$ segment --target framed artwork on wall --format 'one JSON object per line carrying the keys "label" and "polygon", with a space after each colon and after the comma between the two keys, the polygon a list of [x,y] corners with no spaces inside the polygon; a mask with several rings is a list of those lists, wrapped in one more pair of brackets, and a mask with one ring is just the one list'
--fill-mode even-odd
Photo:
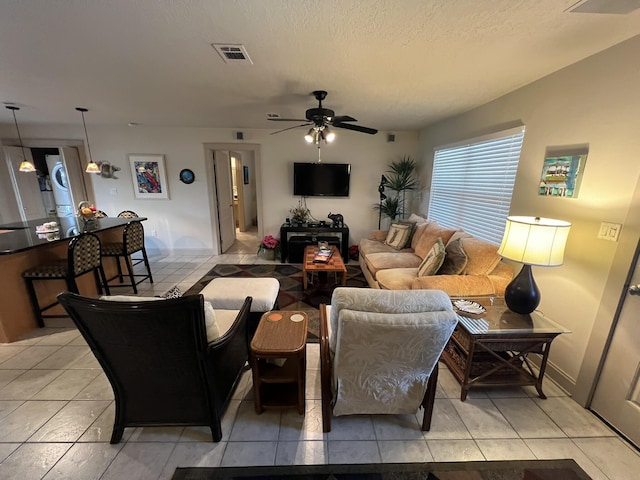
{"label": "framed artwork on wall", "polygon": [[587,157],[587,153],[578,153],[574,154],[565,154],[556,156],[552,154],[548,154],[545,159],[543,165],[539,187],[538,195],[558,197],[577,198],[584,170]]}
{"label": "framed artwork on wall", "polygon": [[164,155],[158,154],[131,154],[129,157],[135,196],[138,199],[168,199],[168,186],[165,167]]}

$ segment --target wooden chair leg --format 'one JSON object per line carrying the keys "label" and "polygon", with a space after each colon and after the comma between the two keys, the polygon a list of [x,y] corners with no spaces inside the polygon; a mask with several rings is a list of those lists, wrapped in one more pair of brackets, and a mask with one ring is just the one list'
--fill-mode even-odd
{"label": "wooden chair leg", "polygon": [[422,431],[429,431],[430,429],[436,393],[438,376],[438,364],[437,361],[427,383],[427,389],[422,404],[424,411],[422,426]]}
{"label": "wooden chair leg", "polygon": [[331,431],[332,400],[331,379],[331,372],[332,368],[329,345],[328,330],[326,310],[326,305],[321,304],[319,309],[320,317],[319,333],[320,335],[320,359],[321,381],[322,420],[323,428],[323,432],[327,432]]}

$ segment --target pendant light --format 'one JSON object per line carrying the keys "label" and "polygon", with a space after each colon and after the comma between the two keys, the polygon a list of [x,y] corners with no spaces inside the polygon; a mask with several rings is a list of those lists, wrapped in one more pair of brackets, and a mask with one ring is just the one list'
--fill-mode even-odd
{"label": "pendant light", "polygon": [[26,156],[17,121],[15,111],[20,109],[19,107],[12,105],[7,105],[6,108],[12,111],[13,115],[14,121],[18,135],[20,146],[22,150],[23,160],[20,165],[19,171],[24,172],[35,172],[35,168],[33,164],[27,160]]}
{"label": "pendant light", "polygon": [[89,161],[86,168],[85,172],[90,173],[100,173],[100,169],[98,165],[92,160],[92,158],[89,141],[87,132],[85,119],[83,114],[89,110],[81,107],[76,107],[76,110],[81,112],[82,116],[85,135],[89,157]]}

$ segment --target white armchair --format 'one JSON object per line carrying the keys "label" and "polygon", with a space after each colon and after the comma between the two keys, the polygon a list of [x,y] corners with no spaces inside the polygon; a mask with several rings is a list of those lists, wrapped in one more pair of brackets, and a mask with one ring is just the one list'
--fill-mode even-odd
{"label": "white armchair", "polygon": [[320,305],[320,341],[323,430],[329,432],[331,415],[416,413],[421,405],[425,408],[422,430],[429,430],[437,382],[438,360],[457,323],[457,316],[454,312],[449,297],[441,290],[386,290],[339,287],[333,293],[330,306]]}

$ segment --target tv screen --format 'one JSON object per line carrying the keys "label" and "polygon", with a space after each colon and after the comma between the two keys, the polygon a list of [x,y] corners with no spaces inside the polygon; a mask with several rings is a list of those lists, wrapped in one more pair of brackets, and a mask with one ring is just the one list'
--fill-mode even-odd
{"label": "tv screen", "polygon": [[330,196],[345,197],[349,196],[350,176],[350,164],[312,163],[294,163],[294,195],[305,196]]}

